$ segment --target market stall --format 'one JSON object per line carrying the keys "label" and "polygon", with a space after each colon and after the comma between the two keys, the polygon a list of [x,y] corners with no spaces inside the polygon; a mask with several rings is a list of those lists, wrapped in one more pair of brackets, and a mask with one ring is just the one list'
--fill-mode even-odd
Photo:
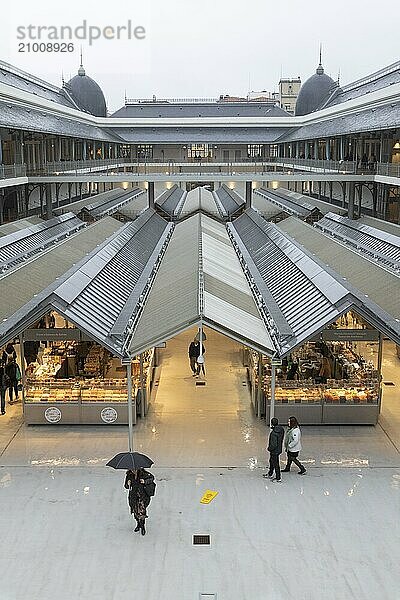
{"label": "market stall", "polygon": [[[381,394],[381,370],[382,340],[378,331],[369,327],[364,321],[350,313],[278,362],[276,369],[275,408],[275,416],[284,421],[293,414],[304,424],[376,424],[379,415]],[[263,356],[261,370],[259,353],[248,350],[246,356],[252,393],[252,402],[257,414],[269,417],[269,408],[271,401],[271,361]]]}
{"label": "market stall", "polygon": [[[82,332],[65,321],[62,327],[35,327],[25,330],[21,337],[24,350],[21,360],[24,364],[24,417],[27,424],[59,423],[66,424],[100,424],[104,423],[127,424],[128,420],[127,395],[127,367],[104,347],[90,339]],[[133,397],[137,399],[137,414],[145,414],[152,386],[155,361],[155,352],[153,348],[139,357],[134,357],[131,364]],[[60,318],[56,315],[55,323],[60,324]]]}

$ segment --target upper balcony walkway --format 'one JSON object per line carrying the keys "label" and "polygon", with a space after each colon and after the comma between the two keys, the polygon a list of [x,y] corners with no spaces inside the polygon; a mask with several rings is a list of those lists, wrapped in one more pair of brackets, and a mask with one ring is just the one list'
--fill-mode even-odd
{"label": "upper balcony walkway", "polygon": [[168,180],[173,182],[196,181],[229,181],[233,179],[239,181],[273,181],[278,179],[283,181],[359,181],[385,183],[393,185],[400,185],[400,164],[390,163],[376,163],[372,165],[360,165],[353,161],[341,161],[289,158],[245,159],[226,162],[207,159],[198,159],[190,161],[168,160],[133,160],[129,158],[116,158],[79,161],[69,161],[49,162],[33,168],[23,164],[0,166],[0,187],[7,187],[24,183],[54,183],[99,181],[106,182],[131,182]]}

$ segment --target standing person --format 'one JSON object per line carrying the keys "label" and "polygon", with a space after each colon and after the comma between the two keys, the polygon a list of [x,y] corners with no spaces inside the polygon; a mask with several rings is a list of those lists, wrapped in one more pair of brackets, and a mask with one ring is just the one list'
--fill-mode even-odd
{"label": "standing person", "polygon": [[6,390],[8,387],[8,376],[6,375],[4,362],[2,358],[0,358],[0,389],[1,411],[1,415],[5,415],[5,400]]}
{"label": "standing person", "polygon": [[3,352],[2,358],[5,363],[11,362],[13,359],[14,361],[17,359],[17,355],[14,347],[12,343],[8,343],[4,351]]}
{"label": "standing person", "polygon": [[[271,431],[269,437],[268,445],[267,449],[270,453],[269,464],[269,472],[263,475],[263,477],[272,478],[273,481],[281,482],[281,473],[279,461],[280,454],[282,453],[282,447],[284,436],[284,429],[279,423],[278,419],[274,417],[271,420]],[[275,478],[273,476],[275,471]]]}
{"label": "standing person", "polygon": [[136,533],[140,530],[142,535],[145,535],[146,531],[145,526],[145,520],[148,516],[146,510],[150,502],[151,496],[153,496],[155,492],[155,487],[154,476],[142,468],[137,470],[127,470],[124,487],[129,490],[128,498],[131,514],[133,514],[136,521],[136,526],[134,530]]}
{"label": "standing person", "polygon": [[287,453],[287,462],[286,466],[281,472],[289,472],[291,467],[292,461],[298,466],[300,470],[298,474],[303,476],[306,472],[306,469],[298,459],[298,455],[302,448],[301,441],[301,431],[297,420],[295,417],[291,416],[288,421],[288,427],[284,440],[284,446]]}
{"label": "standing person", "polygon": [[[200,371],[200,367],[197,360],[200,355],[200,344],[198,340],[195,340],[190,343],[188,353],[189,355],[190,367],[193,373],[193,377],[197,377]],[[202,345],[203,355],[205,352],[204,344]],[[203,367],[203,373],[204,371],[204,365]]]}
{"label": "standing person", "polygon": [[12,359],[5,365],[5,372],[8,379],[9,403],[10,405],[13,404],[13,390],[15,394],[15,401],[18,402],[18,381],[20,377],[20,372],[19,367],[14,359]]}

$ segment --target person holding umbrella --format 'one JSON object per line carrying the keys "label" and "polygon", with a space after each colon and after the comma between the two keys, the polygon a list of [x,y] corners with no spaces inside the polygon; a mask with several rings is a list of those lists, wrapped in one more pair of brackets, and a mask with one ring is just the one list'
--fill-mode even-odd
{"label": "person holding umbrella", "polygon": [[131,514],[133,514],[137,524],[134,530],[137,533],[140,529],[143,536],[146,532],[145,525],[145,520],[148,516],[146,510],[150,502],[151,496],[153,496],[155,492],[155,487],[154,476],[142,468],[135,470],[127,470],[124,487],[129,490],[128,498]]}
{"label": "person holding umbrella", "polygon": [[134,532],[141,530],[142,535],[146,534],[145,523],[147,516],[146,510],[150,502],[151,497],[155,494],[156,486],[153,475],[145,470],[145,467],[152,467],[153,461],[148,457],[140,453],[130,451],[120,453],[113,457],[106,465],[115,469],[122,470],[126,470],[126,474],[124,487],[129,490],[128,499],[130,509],[136,520],[137,524]]}

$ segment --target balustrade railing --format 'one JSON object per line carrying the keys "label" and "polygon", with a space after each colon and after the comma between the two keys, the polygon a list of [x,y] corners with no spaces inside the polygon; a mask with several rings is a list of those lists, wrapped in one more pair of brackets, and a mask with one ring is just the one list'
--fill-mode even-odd
{"label": "balustrade railing", "polygon": [[197,173],[224,174],[233,175],[243,173],[252,173],[259,174],[272,172],[290,174],[298,172],[333,174],[381,175],[400,178],[400,163],[387,163],[361,164],[354,161],[342,161],[271,157],[267,158],[255,157],[246,157],[228,161],[210,157],[183,159],[178,157],[167,159],[160,158],[154,159],[120,157],[119,158],[48,162],[38,166],[28,166],[24,164],[8,165],[0,165],[0,179],[27,176],[48,176],[88,174],[96,173],[106,175],[129,173],[146,174],[155,173],[169,175]]}
{"label": "balustrade railing", "polygon": [[18,177],[22,177],[26,176],[27,172],[25,164],[16,164],[14,165],[0,165],[0,179],[6,179]]}
{"label": "balustrade railing", "polygon": [[378,163],[376,167],[376,174],[379,175],[387,176],[391,177],[400,178],[400,163]]}

